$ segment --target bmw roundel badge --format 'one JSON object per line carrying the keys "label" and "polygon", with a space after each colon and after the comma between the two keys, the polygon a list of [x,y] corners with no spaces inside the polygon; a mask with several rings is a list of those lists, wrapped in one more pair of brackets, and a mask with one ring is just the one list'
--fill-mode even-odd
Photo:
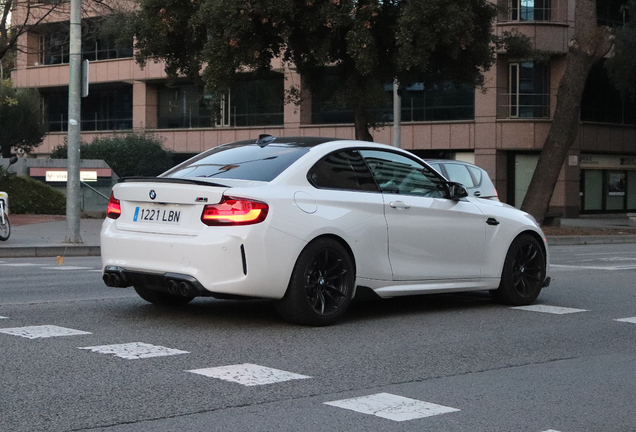
{"label": "bmw roundel badge", "polygon": [[149,196],[153,201],[156,197],[156,193],[155,190],[151,190],[150,189]]}

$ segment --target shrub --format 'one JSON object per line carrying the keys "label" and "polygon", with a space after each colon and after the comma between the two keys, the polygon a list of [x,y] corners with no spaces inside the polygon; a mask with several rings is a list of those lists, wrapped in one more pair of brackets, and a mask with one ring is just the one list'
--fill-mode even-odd
{"label": "shrub", "polygon": [[[167,170],[173,166],[172,152],[164,148],[161,138],[153,134],[132,132],[125,134],[118,134],[113,136],[96,138],[89,144],[80,144],[80,154],[82,159],[100,159],[105,161],[119,177],[142,176],[156,176]],[[67,144],[55,148],[50,157],[63,159],[67,158]]]}
{"label": "shrub", "polygon": [[62,215],[66,213],[66,198],[64,194],[41,182],[27,177],[13,175],[11,176],[0,178],[0,190],[8,193],[9,197],[10,212],[18,214],[57,214]]}

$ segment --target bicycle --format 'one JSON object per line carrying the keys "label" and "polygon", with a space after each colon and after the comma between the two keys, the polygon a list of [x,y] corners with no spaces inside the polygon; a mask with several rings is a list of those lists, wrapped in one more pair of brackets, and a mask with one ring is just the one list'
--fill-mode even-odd
{"label": "bicycle", "polygon": [[8,202],[8,194],[4,192],[0,192],[0,241],[5,241],[9,239],[11,230],[10,226],[10,222],[8,214],[9,213]]}
{"label": "bicycle", "polygon": [[[0,191],[0,241],[5,241],[9,239],[11,231],[9,216],[9,208],[8,193]],[[10,157],[10,161],[5,171],[5,175],[7,175],[7,171],[9,167],[13,164],[17,162],[17,156]]]}

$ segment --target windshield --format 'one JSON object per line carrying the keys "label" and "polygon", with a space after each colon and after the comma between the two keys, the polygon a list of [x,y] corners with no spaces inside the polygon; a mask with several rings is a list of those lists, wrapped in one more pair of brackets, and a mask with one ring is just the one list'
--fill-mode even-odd
{"label": "windshield", "polygon": [[262,147],[255,144],[248,145],[226,145],[217,147],[201,154],[181,164],[161,176],[161,177],[234,179],[258,181],[271,181],[302,156],[308,152],[310,148],[291,145],[280,145],[272,144]]}

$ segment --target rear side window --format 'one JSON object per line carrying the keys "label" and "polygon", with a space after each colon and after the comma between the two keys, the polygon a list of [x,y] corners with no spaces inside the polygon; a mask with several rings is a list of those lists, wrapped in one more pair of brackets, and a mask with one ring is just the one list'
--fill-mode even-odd
{"label": "rear side window", "polygon": [[482,180],[482,176],[483,172],[479,169],[475,167],[469,166],[467,166],[468,170],[470,171],[472,175],[475,180],[475,186],[477,187],[481,186]]}
{"label": "rear side window", "polygon": [[456,164],[452,163],[444,164],[446,170],[448,174],[449,180],[460,183],[466,187],[469,188],[477,187],[468,169],[465,165]]}
{"label": "rear side window", "polygon": [[179,165],[166,173],[161,177],[192,178],[221,178],[270,182],[297,160],[309,151],[308,147],[272,144],[262,147],[255,144],[248,145],[226,145],[217,147],[201,154]]}
{"label": "rear side window", "polygon": [[325,157],[316,163],[310,170],[308,174],[308,179],[311,184],[318,188],[359,191],[378,192],[378,188],[374,180],[372,175],[364,161],[358,152],[353,150],[335,152]]}

